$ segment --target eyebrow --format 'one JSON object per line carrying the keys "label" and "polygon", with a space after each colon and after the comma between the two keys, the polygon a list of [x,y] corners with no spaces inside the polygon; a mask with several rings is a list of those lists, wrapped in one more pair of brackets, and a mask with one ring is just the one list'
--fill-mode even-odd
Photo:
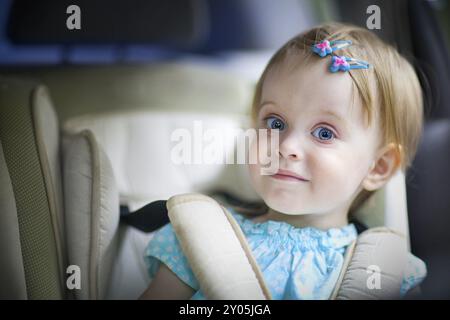
{"label": "eyebrow", "polygon": [[325,114],[331,116],[344,123],[348,122],[342,117],[334,112],[330,110],[324,109],[322,109],[320,110],[319,111],[320,114]]}
{"label": "eyebrow", "polygon": [[[347,121],[343,118],[343,117],[336,113],[331,110],[327,109],[319,109],[317,113],[320,114],[325,114],[333,117],[340,121],[345,122]],[[268,105],[271,105],[278,106],[275,102],[271,101],[263,101],[260,105],[260,111],[264,106]],[[281,109],[283,109],[282,107],[281,105]]]}
{"label": "eyebrow", "polygon": [[259,109],[262,109],[265,105],[269,105],[270,104],[276,106],[278,105],[274,102],[272,101],[264,101],[260,104]]}

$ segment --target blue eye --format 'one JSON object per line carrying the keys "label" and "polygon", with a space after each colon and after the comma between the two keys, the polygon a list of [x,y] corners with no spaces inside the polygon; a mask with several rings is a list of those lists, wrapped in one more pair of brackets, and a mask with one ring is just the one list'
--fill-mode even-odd
{"label": "blue eye", "polygon": [[282,130],[285,128],[285,125],[283,121],[276,117],[268,117],[266,120],[266,124],[269,129],[273,129]]}
{"label": "blue eye", "polygon": [[334,138],[335,138],[333,131],[330,130],[330,129],[323,127],[318,127],[311,133],[313,136],[321,140],[330,140]]}

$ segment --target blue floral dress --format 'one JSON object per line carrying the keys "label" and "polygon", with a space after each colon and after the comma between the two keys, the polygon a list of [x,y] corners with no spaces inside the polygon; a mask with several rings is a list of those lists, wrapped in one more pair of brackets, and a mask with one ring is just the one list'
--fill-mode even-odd
{"label": "blue floral dress", "polygon": [[[343,265],[345,249],[351,242],[357,238],[357,232],[354,225],[350,224],[341,228],[333,228],[325,231],[310,227],[302,228],[295,227],[285,222],[271,221],[256,223],[229,209],[240,226],[246,238],[254,256],[262,272],[273,299],[328,299],[334,288]],[[157,231],[147,246],[144,257],[150,278],[153,278],[162,262],[184,282],[197,292],[190,299],[205,299],[199,285],[179,244],[171,224],[168,224]],[[407,267],[401,287],[402,296],[409,290],[421,283],[426,275],[426,268],[424,262],[410,253]]]}

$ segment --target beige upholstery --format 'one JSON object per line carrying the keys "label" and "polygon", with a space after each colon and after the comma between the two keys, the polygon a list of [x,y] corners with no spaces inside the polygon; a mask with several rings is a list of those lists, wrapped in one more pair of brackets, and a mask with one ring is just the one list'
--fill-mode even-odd
{"label": "beige upholstery", "polygon": [[[5,273],[0,273],[1,283],[10,283],[15,278],[17,287],[10,289],[10,295],[31,299],[59,299],[65,297],[63,280],[64,276],[64,240],[61,234],[61,214],[58,190],[60,177],[57,166],[59,154],[59,135],[57,121],[51,109],[49,97],[44,88],[31,81],[0,78],[0,139],[3,151],[3,173],[8,175],[2,179],[6,184],[0,190],[9,200],[8,209],[1,214],[9,230],[2,234],[5,251],[17,256],[9,262],[17,264],[17,269],[11,270],[5,262]],[[16,215],[14,218],[14,207],[10,200],[15,202]],[[24,292],[22,276],[25,281],[26,293]],[[20,235],[20,244],[16,241]]]}
{"label": "beige upholstery", "polygon": [[39,153],[39,157],[44,178],[56,241],[56,246],[58,253],[58,258],[61,278],[61,282],[64,283],[65,275],[66,256],[64,236],[64,220],[62,190],[62,184],[60,160],[60,135],[59,124],[57,116],[51,102],[49,93],[46,87],[42,86],[38,86],[34,91],[32,97],[32,115],[36,139],[36,143]]}
{"label": "beige upholstery", "polygon": [[[91,133],[86,132],[66,138],[65,150],[61,150],[59,123],[48,92],[45,87],[30,81],[0,78],[0,247],[3,257],[0,261],[0,299],[61,299],[73,297],[83,299],[96,299],[106,297],[117,246],[117,231],[119,216],[118,194],[110,164]],[[82,285],[81,290],[68,291],[66,287],[66,269],[71,263],[81,268]]]}
{"label": "beige upholstery", "polygon": [[369,227],[377,227],[384,226],[396,231],[406,236],[407,245],[409,249],[409,239],[408,218],[406,192],[405,177],[403,172],[399,170],[387,184],[385,187],[379,190],[360,207],[354,215],[357,220],[365,224]]}
{"label": "beige upholstery", "polygon": [[[202,121],[202,127],[204,132],[209,129],[220,129],[222,133],[245,127],[245,117],[231,114],[214,114],[190,112],[123,112],[98,115],[85,116],[69,120],[64,127],[66,132],[78,132],[84,129],[91,130],[104,148],[112,164],[117,181],[120,195],[121,203],[128,204],[132,210],[136,209],[154,200],[167,199],[172,195],[192,192],[202,192],[213,189],[240,190],[239,195],[245,199],[258,199],[250,184],[247,170],[244,165],[205,164],[175,164],[171,158],[171,150],[176,143],[170,138],[175,129],[189,129],[194,140],[193,128],[195,121]],[[234,149],[234,141],[232,136],[223,135],[224,142],[229,146],[227,150]]]}
{"label": "beige upholstery", "polygon": [[117,232],[119,220],[119,207],[118,194],[111,166],[105,154],[96,141],[92,133],[84,130],[80,134],[64,137],[64,151],[63,156],[65,207],[67,238],[69,258],[69,264],[79,266],[81,270],[81,290],[75,290],[76,299],[102,299],[106,297],[114,260],[117,254]]}
{"label": "beige upholstery", "polygon": [[2,254],[2,258],[0,261],[0,277],[1,281],[0,292],[0,300],[7,299],[26,299],[27,295],[25,278],[22,254],[20,240],[20,233],[16,207],[14,199],[14,195],[12,186],[3,153],[3,149],[0,143],[0,225],[0,251]]}
{"label": "beige upholstery", "polygon": [[149,283],[148,271],[143,258],[143,253],[148,243],[155,233],[145,233],[127,225],[121,224],[118,231],[118,241],[119,245],[117,255],[113,264],[112,277],[106,299],[137,299],[146,289]]}
{"label": "beige upholstery", "polygon": [[[251,101],[254,83],[209,60],[196,62],[187,60],[185,61],[163,62],[144,64],[103,65],[81,66],[24,68],[18,70],[4,71],[3,74],[12,73],[17,76],[33,77],[47,86],[52,94],[61,122],[86,114],[102,114],[110,112],[137,111],[152,111],[173,112],[190,110],[202,113],[215,113],[242,114],[246,112]],[[266,64],[265,55],[256,64],[261,68]],[[252,61],[247,64],[256,62],[252,56]]]}
{"label": "beige upholstery", "polygon": [[239,299],[270,299],[270,293],[264,282],[263,276],[254,258],[243,234],[234,218],[211,198],[200,194],[186,194],[172,197],[167,202],[169,217],[182,249],[187,258],[205,296],[209,299],[220,299],[224,300]]}
{"label": "beige upholstery", "polygon": [[[191,128],[194,120],[203,120],[204,128],[240,128],[245,124],[242,116],[224,113],[220,115],[190,112],[153,112],[133,111],[131,112],[118,112],[85,116],[71,119],[64,126],[65,132],[74,133],[87,129],[93,132],[111,161],[119,190],[121,204],[127,204],[132,211],[154,200],[167,199],[176,194],[195,192],[204,192],[211,189],[240,190],[240,196],[246,199],[258,199],[251,186],[245,166],[221,165],[178,165],[171,163],[170,152],[172,146],[171,133],[175,128]],[[147,273],[142,254],[152,234],[143,234],[137,230],[123,226],[120,230],[120,244],[119,253],[114,264],[114,272],[109,299],[135,299],[144,291],[150,280]]]}
{"label": "beige upholstery", "polygon": [[[345,262],[331,298],[341,300],[380,299],[400,299],[400,289],[407,260],[407,242],[405,236],[386,228],[373,228],[361,233],[355,243],[347,249]],[[375,274],[371,272],[379,272],[379,287],[374,286],[374,282],[370,287],[370,277]]]}

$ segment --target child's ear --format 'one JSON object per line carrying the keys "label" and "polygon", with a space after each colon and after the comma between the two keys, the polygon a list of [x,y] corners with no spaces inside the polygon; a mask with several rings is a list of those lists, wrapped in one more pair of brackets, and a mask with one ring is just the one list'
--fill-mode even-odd
{"label": "child's ear", "polygon": [[380,150],[377,157],[362,184],[363,188],[368,191],[373,191],[378,189],[385,185],[398,169],[400,165],[400,161],[401,157],[399,148],[394,143],[390,143]]}

